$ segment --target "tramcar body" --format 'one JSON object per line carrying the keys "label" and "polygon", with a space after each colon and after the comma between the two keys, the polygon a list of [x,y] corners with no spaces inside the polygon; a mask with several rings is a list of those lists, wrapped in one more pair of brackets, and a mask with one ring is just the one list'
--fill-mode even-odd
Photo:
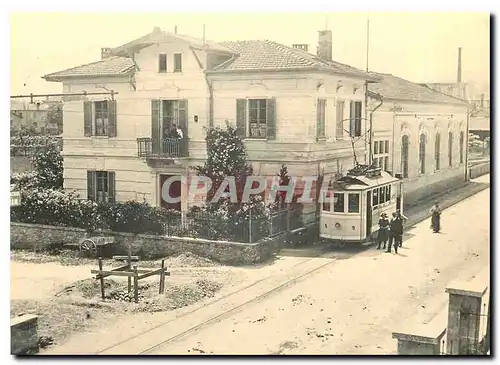
{"label": "tramcar body", "polygon": [[401,179],[395,177],[379,168],[364,169],[361,173],[350,173],[334,182],[325,195],[321,208],[319,234],[323,241],[362,243],[372,240],[373,234],[378,231],[378,222],[381,214],[386,213],[390,219],[392,213],[399,209],[403,214],[403,184]]}

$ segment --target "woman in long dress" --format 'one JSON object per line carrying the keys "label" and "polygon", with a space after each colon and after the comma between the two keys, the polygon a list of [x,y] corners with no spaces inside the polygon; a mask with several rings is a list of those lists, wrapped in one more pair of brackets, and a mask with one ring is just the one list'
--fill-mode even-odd
{"label": "woman in long dress", "polygon": [[432,227],[434,233],[439,233],[440,229],[440,216],[442,211],[440,207],[438,202],[436,202],[430,210],[431,218],[431,229]]}

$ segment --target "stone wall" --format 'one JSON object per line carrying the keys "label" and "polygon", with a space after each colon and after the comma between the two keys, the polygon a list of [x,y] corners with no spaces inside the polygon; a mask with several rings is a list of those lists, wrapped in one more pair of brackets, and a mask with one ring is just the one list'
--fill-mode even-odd
{"label": "stone wall", "polygon": [[[94,235],[115,236],[115,241],[106,252],[107,255],[123,255],[128,253],[129,243],[133,255],[138,255],[144,259],[153,259],[188,252],[217,261],[224,264],[235,265],[260,263],[270,259],[286,241],[281,237],[267,239],[257,243],[241,243],[188,238],[147,235],[136,235],[135,238],[133,234],[104,231]],[[11,223],[11,249],[29,249],[42,250],[48,248],[52,244],[77,244],[81,238],[86,237],[86,231],[82,229],[19,223]]]}
{"label": "stone wall", "polygon": [[37,353],[39,349],[38,342],[38,317],[34,315],[25,315],[17,317],[11,319],[11,355],[24,355]]}
{"label": "stone wall", "polygon": [[488,163],[479,164],[469,168],[469,177],[470,179],[474,179],[476,178],[490,173],[490,162],[486,162]]}
{"label": "stone wall", "polygon": [[406,179],[404,182],[404,201],[405,205],[412,205],[416,202],[424,200],[432,196],[457,188],[466,184],[465,175],[465,170],[460,169],[456,169],[447,172],[446,175],[427,176],[414,179]]}

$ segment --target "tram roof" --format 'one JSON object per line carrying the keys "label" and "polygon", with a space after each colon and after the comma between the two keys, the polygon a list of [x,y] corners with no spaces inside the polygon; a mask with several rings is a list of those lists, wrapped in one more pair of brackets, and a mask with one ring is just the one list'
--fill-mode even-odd
{"label": "tram roof", "polygon": [[384,171],[380,171],[380,175],[371,177],[367,177],[366,175],[355,176],[351,176],[347,175],[336,181],[346,184],[346,186],[342,188],[345,190],[367,190],[374,187],[382,185],[400,181],[399,179],[394,177],[388,173]]}

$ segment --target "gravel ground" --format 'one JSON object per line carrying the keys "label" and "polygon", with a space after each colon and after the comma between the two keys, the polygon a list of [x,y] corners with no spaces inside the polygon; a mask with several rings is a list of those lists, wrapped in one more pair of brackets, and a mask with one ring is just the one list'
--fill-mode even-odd
{"label": "gravel ground", "polygon": [[[158,275],[139,281],[139,303],[134,303],[133,290],[128,294],[126,277],[105,278],[105,291],[106,299],[102,302],[100,282],[90,277],[90,269],[97,268],[96,260],[79,258],[77,252],[65,251],[58,255],[53,255],[23,251],[16,251],[11,254],[11,317],[27,314],[35,314],[39,316],[39,336],[50,344],[59,344],[74,333],[87,331],[127,314],[170,311],[191,305],[203,299],[213,297],[231,278],[221,265],[189,253],[165,258],[167,268],[177,274],[166,278],[164,295],[160,295]],[[139,268],[160,268],[161,260],[139,262]],[[106,260],[104,267],[116,267],[124,264],[113,260]],[[66,271],[71,269],[72,273],[77,269],[78,275],[73,275]],[[87,279],[72,281],[79,276]],[[60,278],[67,276],[65,281]]]}

